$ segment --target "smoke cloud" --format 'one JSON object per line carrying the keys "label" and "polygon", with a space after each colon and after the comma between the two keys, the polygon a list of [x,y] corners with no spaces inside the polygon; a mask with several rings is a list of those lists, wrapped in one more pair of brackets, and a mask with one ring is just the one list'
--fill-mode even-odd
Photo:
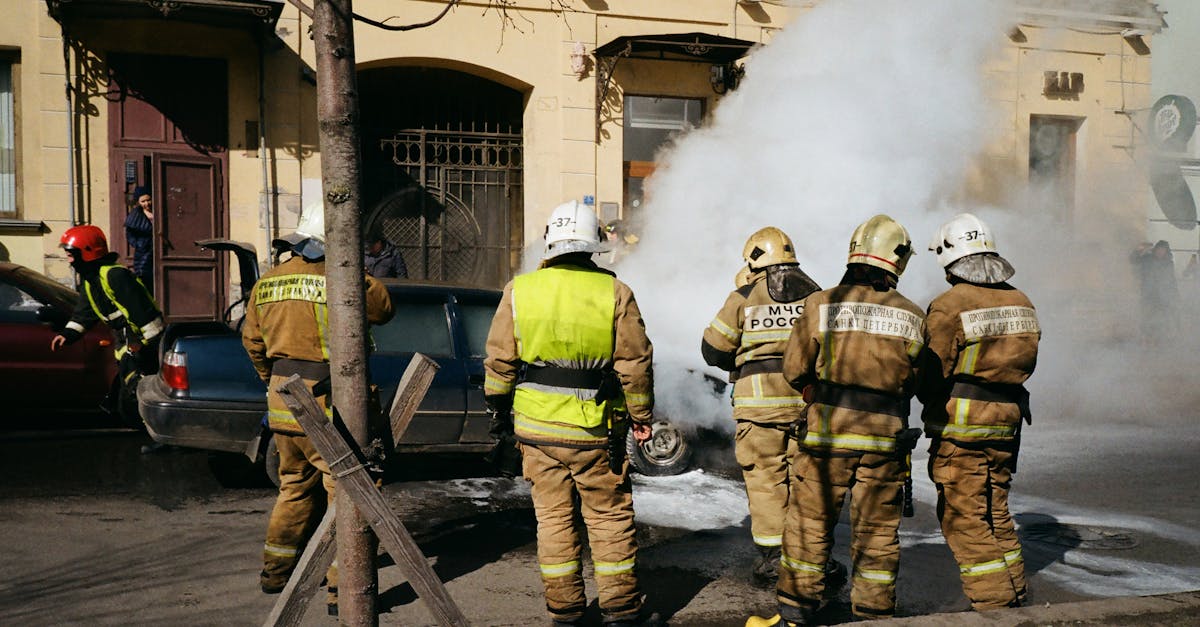
{"label": "smoke cloud", "polygon": [[642,240],[615,270],[634,289],[656,350],[656,401],[663,414],[677,421],[731,429],[729,396],[716,394],[702,373],[725,380],[725,373],[704,365],[699,352],[701,334],[733,287],[746,237],[765,225],[779,226],[793,238],[801,266],[825,288],[834,285],[843,273],[849,236],[857,225],[878,212],[893,216],[910,231],[916,252],[898,289],[922,307],[948,286],[927,245],[936,227],[960,211],[974,211],[996,230],[1001,253],[1018,269],[1013,283],[1027,292],[1039,310],[1044,332],[1041,365],[1031,381],[1035,414],[1115,409],[1104,390],[1127,373],[1130,355],[1144,353],[1134,341],[1136,302],[1127,255],[1143,226],[1144,208],[1108,205],[1137,173],[1132,163],[1090,170],[1097,180],[1079,185],[1076,217],[1043,210],[1048,201],[1035,190],[1013,187],[991,206],[970,201],[970,181],[992,175],[985,154],[1006,114],[984,95],[984,66],[1002,50],[1015,17],[998,3],[928,0],[916,11],[911,3],[846,0],[822,3],[800,17],[753,54],[741,87],[721,101],[704,127],[685,134],[657,158],[659,169],[648,182],[647,201],[635,227]]}

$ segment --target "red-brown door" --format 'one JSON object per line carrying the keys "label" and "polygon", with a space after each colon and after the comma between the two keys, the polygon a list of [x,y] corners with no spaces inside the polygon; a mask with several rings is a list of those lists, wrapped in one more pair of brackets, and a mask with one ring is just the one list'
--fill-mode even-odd
{"label": "red-brown door", "polygon": [[220,160],[197,156],[155,155],[153,161],[154,189],[158,190],[155,226],[156,251],[159,263],[155,277],[155,292],[161,305],[172,321],[220,319],[226,300],[225,277],[225,256],[197,247],[195,241],[224,236],[223,209],[220,194],[222,176]]}
{"label": "red-brown door", "polygon": [[111,244],[131,264],[132,251],[127,248],[123,228],[135,186],[151,186],[154,210],[154,286],[150,286],[169,320],[196,320],[218,318],[226,305],[229,285],[225,260],[195,246],[196,240],[228,236],[226,171],[228,166],[227,77],[225,61],[216,59],[111,53],[108,57],[114,96],[109,98]]}

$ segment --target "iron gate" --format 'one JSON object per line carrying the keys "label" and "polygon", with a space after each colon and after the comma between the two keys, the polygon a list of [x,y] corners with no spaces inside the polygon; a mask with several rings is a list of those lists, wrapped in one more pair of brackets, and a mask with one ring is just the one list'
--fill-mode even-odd
{"label": "iron gate", "polygon": [[365,222],[368,232],[381,235],[401,250],[411,279],[500,287],[510,278],[519,258],[522,235],[523,208],[522,193],[522,139],[520,133],[485,131],[412,130],[398,131],[393,138],[379,140],[382,151],[390,151],[393,167],[386,176],[394,180],[384,183],[389,190],[373,208]]}

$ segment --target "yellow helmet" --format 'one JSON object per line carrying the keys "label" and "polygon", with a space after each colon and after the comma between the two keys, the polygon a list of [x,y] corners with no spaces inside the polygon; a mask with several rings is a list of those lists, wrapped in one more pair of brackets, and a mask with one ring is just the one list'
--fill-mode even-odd
{"label": "yellow helmet", "polygon": [[913,252],[911,240],[905,228],[889,216],[880,214],[871,218],[857,227],[852,236],[849,247],[848,264],[856,263],[878,267],[898,277],[904,272],[906,265]]}
{"label": "yellow helmet", "polygon": [[744,247],[743,256],[751,270],[758,270],[769,266],[786,263],[797,263],[792,242],[786,234],[777,228],[773,227],[765,227],[751,235]]}

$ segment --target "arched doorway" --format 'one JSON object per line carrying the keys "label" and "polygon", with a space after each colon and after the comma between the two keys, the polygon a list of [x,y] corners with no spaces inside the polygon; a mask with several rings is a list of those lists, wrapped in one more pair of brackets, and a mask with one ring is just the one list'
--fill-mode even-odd
{"label": "arched doorway", "polygon": [[520,91],[467,73],[441,68],[387,67],[359,71],[364,164],[364,227],[367,235],[381,235],[401,250],[411,279],[501,287],[516,269],[523,239],[522,150],[522,121],[524,97]]}

